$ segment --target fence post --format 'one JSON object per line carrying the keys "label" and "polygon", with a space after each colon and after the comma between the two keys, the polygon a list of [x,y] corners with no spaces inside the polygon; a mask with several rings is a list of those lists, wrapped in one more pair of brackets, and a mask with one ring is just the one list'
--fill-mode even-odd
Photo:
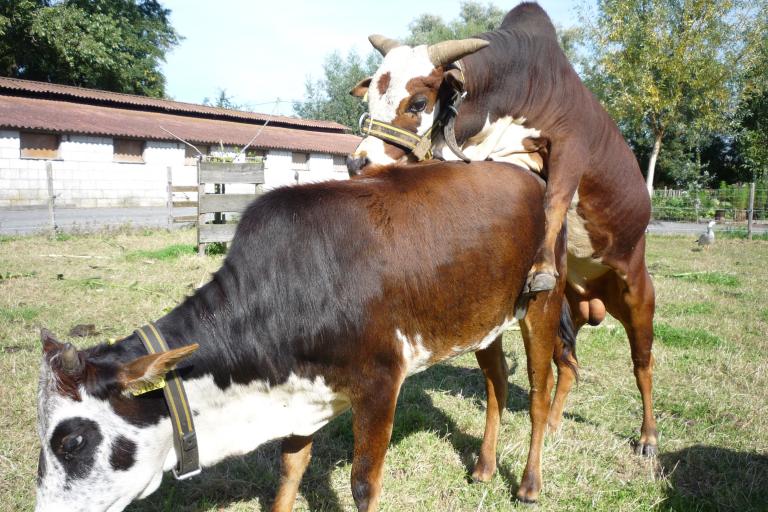
{"label": "fence post", "polygon": [[167,168],[167,208],[168,212],[167,227],[168,231],[171,231],[173,223],[173,199],[172,176],[172,169],[169,165]]}
{"label": "fence post", "polygon": [[197,227],[197,240],[198,256],[205,256],[205,244],[201,243],[201,239],[200,234],[201,228],[205,223],[205,214],[200,213],[200,205],[205,192],[205,184],[202,180],[201,167],[202,158],[197,158],[197,165],[198,201],[197,211],[198,220]]}
{"label": "fence post", "polygon": [[45,163],[48,194],[48,209],[49,213],[50,235],[53,238],[57,235],[57,226],[55,220],[54,202],[55,200],[53,181],[52,163],[49,161]]}
{"label": "fence post", "polygon": [[754,209],[755,187],[755,182],[750,183],[749,199],[747,215],[748,217],[747,232],[748,230],[748,239],[752,241],[752,233],[753,217]]}

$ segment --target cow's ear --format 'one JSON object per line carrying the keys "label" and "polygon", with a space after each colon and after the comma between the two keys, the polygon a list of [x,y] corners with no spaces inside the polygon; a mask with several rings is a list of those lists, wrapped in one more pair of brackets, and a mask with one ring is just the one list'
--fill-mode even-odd
{"label": "cow's ear", "polygon": [[373,77],[367,77],[359,82],[349,93],[353,96],[360,97],[364,97],[368,92],[369,87]]}
{"label": "cow's ear", "polygon": [[41,330],[41,339],[43,351],[44,354],[48,354],[52,352],[60,351],[64,346],[62,343],[57,340],[52,332],[47,329],[43,328]]}
{"label": "cow's ear", "polygon": [[464,78],[463,74],[461,70],[455,67],[451,67],[444,72],[444,81],[454,90],[462,92],[464,91]]}
{"label": "cow's ear", "polygon": [[123,365],[118,372],[118,382],[125,393],[137,395],[150,390],[162,387],[165,374],[174,368],[176,364],[194,352],[199,347],[198,343],[176,349],[140,357],[127,364]]}

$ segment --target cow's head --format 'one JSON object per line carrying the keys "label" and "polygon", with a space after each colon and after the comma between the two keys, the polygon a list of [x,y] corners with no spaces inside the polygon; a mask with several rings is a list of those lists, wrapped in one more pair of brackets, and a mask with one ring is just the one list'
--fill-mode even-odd
{"label": "cow's head", "polygon": [[133,500],[147,496],[159,486],[164,468],[170,468],[176,460],[172,448],[172,433],[162,392],[156,391],[134,398],[131,393],[159,379],[179,361],[193,351],[196,346],[150,355],[131,355],[122,350],[104,345],[80,353],[72,345],[59,343],[50,332],[42,330],[43,353],[38,394],[38,428],[41,444],[38,470],[36,511],[120,511]]}
{"label": "cow's head", "polygon": [[[410,47],[380,35],[373,35],[368,38],[373,46],[384,56],[384,60],[374,75],[361,81],[352,89],[351,94],[360,97],[367,96],[371,118],[421,136],[425,134],[433,124],[438,110],[441,87],[452,90],[461,89],[462,72],[450,64],[488,45],[488,41],[477,39],[451,40],[435,44]],[[369,163],[386,164],[407,159],[407,150],[368,134],[361,142],[354,153],[348,157],[347,164],[350,174],[355,175]]]}

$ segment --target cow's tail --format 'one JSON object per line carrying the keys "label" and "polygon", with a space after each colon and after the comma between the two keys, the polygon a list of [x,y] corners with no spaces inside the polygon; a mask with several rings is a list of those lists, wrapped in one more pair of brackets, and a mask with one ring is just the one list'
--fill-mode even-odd
{"label": "cow's tail", "polygon": [[563,349],[560,356],[560,362],[570,368],[578,380],[578,370],[576,354],[576,330],[572,318],[570,307],[567,300],[563,299],[562,303],[560,323],[558,333],[563,345]]}

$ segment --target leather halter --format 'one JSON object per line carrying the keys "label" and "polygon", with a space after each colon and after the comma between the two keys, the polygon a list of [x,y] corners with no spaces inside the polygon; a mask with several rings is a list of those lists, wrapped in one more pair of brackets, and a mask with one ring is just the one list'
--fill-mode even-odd
{"label": "leather halter", "polygon": [[[181,378],[175,369],[166,374],[163,389],[173,428],[173,439],[174,447],[177,457],[177,465],[173,469],[173,475],[178,480],[188,479],[201,473],[197,441],[191,410],[186,395]],[[151,323],[140,328],[135,331],[149,353],[153,354],[168,351],[169,347],[157,328],[155,324]]]}
{"label": "leather halter", "polygon": [[362,115],[359,120],[359,128],[361,133],[367,136],[373,136],[383,141],[394,145],[414,155],[418,161],[435,158],[444,160],[439,153],[433,154],[432,148],[434,136],[442,131],[442,136],[450,150],[464,162],[470,162],[469,158],[464,155],[456,141],[454,126],[459,107],[466,93],[455,90],[452,98],[440,115],[436,117],[431,127],[421,137],[416,133],[403,129],[385,121],[375,119],[367,112]]}

